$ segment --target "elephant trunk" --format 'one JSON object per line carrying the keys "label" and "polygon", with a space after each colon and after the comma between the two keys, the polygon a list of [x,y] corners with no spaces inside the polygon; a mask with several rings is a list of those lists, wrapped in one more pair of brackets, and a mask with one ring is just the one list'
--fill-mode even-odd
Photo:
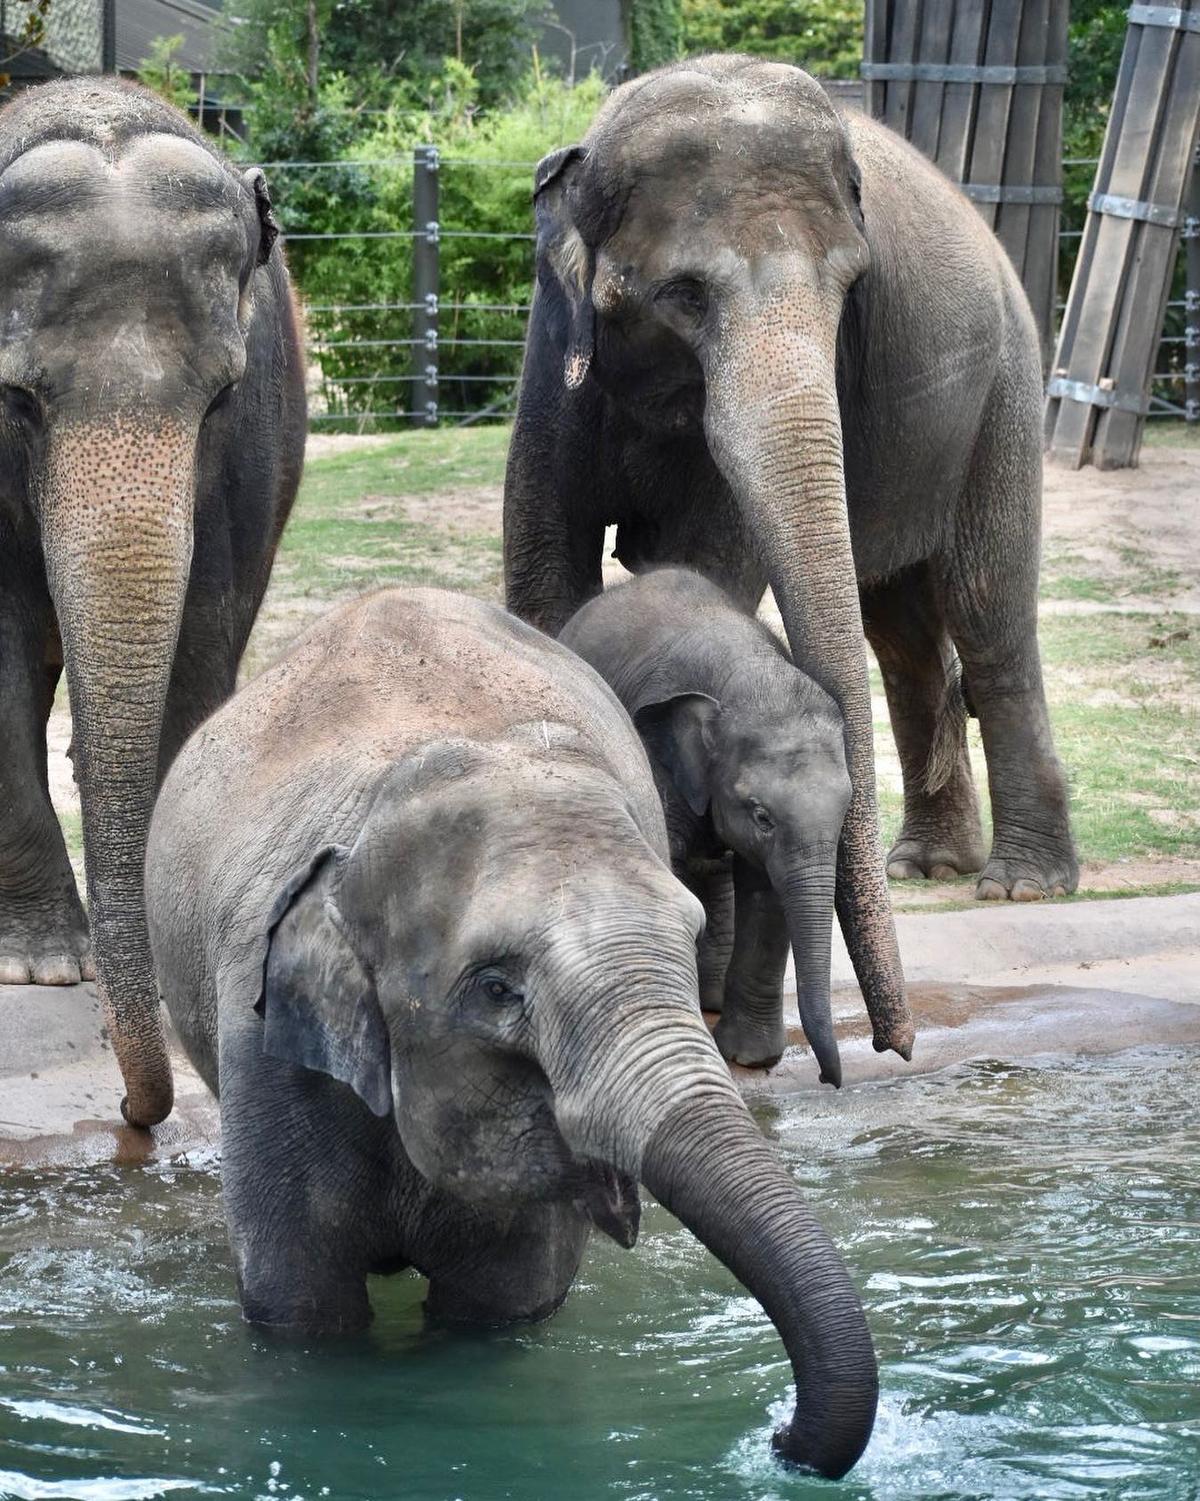
{"label": "elephant trunk", "polygon": [[641,1182],[741,1280],[775,1322],[796,1373],[797,1407],[791,1423],[775,1437],[783,1458],[831,1477],[845,1473],[859,1457],[871,1433],[877,1395],[877,1366],[863,1310],[844,1264],[753,1121],[704,1025],[697,1005],[694,933],[682,931],[673,951],[667,951],[661,911],[655,925],[656,954],[631,970],[628,951],[646,953],[646,926],[620,937],[629,920],[608,922],[595,910],[589,915],[608,940],[592,944],[585,970],[575,966],[560,978],[577,1001],[558,1018],[555,1033],[544,1037],[541,1055],[553,1088],[559,1125],[576,1154],[606,1162]]}
{"label": "elephant trunk", "polygon": [[860,1457],[872,1432],[878,1393],[877,1363],[862,1307],[844,1263],[741,1103],[712,1101],[702,1108],[678,1108],[662,1122],[644,1152],[641,1180],[654,1196],[704,1243],[753,1294],[777,1328],[793,1368],[797,1401],[790,1422],[773,1436],[775,1449],[785,1461],[835,1479],[845,1474]]}
{"label": "elephant trunk", "polygon": [[840,1057],[833,1025],[830,988],[831,942],[834,915],[837,854],[836,845],[790,861],[783,877],[775,883],[785,912],[794,962],[798,1011],[805,1036],[820,1068],[820,1080],[840,1088],[842,1077]]}
{"label": "elephant trunk", "polygon": [[60,626],[73,723],[76,771],[81,800],[90,924],[98,985],[108,1030],[127,1091],[121,1110],[130,1123],[147,1127],[167,1117],[173,1104],[173,1086],[146,926],[143,867],[148,827],[157,785],[159,745],[170,676],[190,570],[197,424],[150,421],[127,412],[113,420],[64,422],[50,440],[39,507],[48,579]]}
{"label": "elephant trunk", "polygon": [[848,522],[836,373],[836,343],[843,293],[823,286],[817,270],[798,262],[788,274],[726,308],[715,354],[708,360],[705,424],[709,445],[753,536],[757,537],[797,665],[811,673],[833,695],[844,717],[852,795],[841,833],[836,890],[837,910],[872,1021],[875,1047],[910,1057],[913,1036],[879,839],[873,752],[873,720],[857,583]]}

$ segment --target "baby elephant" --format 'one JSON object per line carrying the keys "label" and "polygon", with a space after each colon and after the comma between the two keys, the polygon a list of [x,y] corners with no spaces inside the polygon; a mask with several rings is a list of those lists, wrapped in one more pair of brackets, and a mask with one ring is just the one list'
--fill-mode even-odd
{"label": "baby elephant", "polygon": [[764,625],[740,611],[720,588],[690,570],[664,567],[612,588],[577,611],[559,637],[601,673],[628,709],[650,753],[666,814],[673,867],[705,905],[709,927],[702,953],[701,997],[704,1008],[722,1012],[714,1036],[725,1058],[749,1066],[770,1066],[783,1052],[782,987],[789,943],[794,955],[800,1018],[824,1082],[841,1085],[841,1068],[830,1007],[830,950],[838,840],[851,793],[842,717],[833,699],[793,664],[786,650]]}
{"label": "baby elephant", "polygon": [[861,1307],[844,1266],[745,1108],[701,1019],[695,968],[701,906],[670,872],[662,813],[642,745],[610,690],[576,656],[494,607],[436,590],[379,592],[327,617],[194,733],[172,766],[154,813],[147,862],[148,921],[161,988],[185,1050],[221,1102],[224,1202],[244,1313],[249,1320],[311,1332],[359,1329],[369,1318],[366,1275],[412,1266],[430,1279],[429,1309],[444,1319],[492,1324],[549,1314],[569,1291],[592,1223],[628,1247],[637,1236],[639,1179],[739,1277],[770,1313],[792,1358],[800,1408],[776,1440],[785,1457],[834,1477],[853,1464],[870,1434],[877,1392],[874,1356]]}

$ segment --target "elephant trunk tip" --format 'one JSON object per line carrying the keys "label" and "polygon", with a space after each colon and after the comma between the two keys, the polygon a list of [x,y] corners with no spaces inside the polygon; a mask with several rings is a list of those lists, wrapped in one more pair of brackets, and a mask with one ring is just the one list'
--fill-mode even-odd
{"label": "elephant trunk tip", "polygon": [[910,1019],[887,1028],[875,1031],[873,1038],[873,1047],[876,1052],[893,1051],[906,1062],[911,1062],[915,1035],[915,1027]]}
{"label": "elephant trunk tip", "polygon": [[822,1063],[819,1075],[819,1082],[830,1085],[836,1089],[840,1089],[842,1084],[842,1070],[840,1056],[835,1052],[833,1058]]}
{"label": "elephant trunk tip", "polygon": [[814,1431],[811,1423],[803,1421],[799,1406],[790,1423],[777,1428],[772,1437],[772,1452],[787,1469],[816,1475],[827,1480],[840,1480],[855,1466],[865,1450],[871,1434],[878,1397],[878,1385],[877,1381],[829,1394],[846,1425],[835,1430]]}

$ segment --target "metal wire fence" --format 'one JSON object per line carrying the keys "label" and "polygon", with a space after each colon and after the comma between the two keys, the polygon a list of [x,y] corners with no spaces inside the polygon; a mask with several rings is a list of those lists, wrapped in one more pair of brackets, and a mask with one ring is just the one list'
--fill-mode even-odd
{"label": "metal wire fence", "polygon": [[[312,422],[314,426],[360,433],[407,425],[466,424],[509,417],[513,409],[534,275],[532,231],[500,227],[529,223],[533,162],[444,157],[430,144],[403,155],[368,160],[264,162],[285,227],[292,265],[305,298],[309,331]],[[1200,188],[1194,186],[1157,360],[1150,416],[1200,422]],[[1095,160],[1073,159],[1064,162],[1067,196],[1060,235],[1059,284],[1061,311],[1081,233]]]}

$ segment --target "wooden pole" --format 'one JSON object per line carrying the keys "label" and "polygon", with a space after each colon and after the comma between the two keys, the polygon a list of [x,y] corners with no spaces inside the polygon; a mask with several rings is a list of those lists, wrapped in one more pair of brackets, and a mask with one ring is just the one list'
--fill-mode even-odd
{"label": "wooden pole", "polygon": [[1170,284],[1185,216],[1184,207],[1200,130],[1200,0],[1184,0],[1177,6],[1131,5],[1124,50],[1106,135],[1048,387],[1045,424],[1048,454],[1076,468],[1089,461],[1103,468],[1132,466],[1137,463]]}

